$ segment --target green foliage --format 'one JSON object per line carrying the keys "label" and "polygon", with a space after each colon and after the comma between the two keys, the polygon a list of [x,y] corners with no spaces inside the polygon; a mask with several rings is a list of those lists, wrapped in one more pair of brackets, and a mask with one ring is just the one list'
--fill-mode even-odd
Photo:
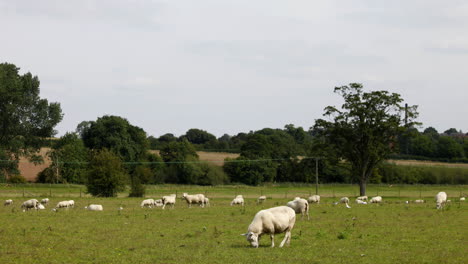
{"label": "green foliage", "polygon": [[200,145],[205,144],[211,141],[216,141],[216,137],[206,131],[198,129],[189,129],[183,137],[184,138],[185,138],[191,143]]}
{"label": "green foliage", "polygon": [[[334,121],[329,121],[322,119],[316,120],[315,128],[320,131],[320,135],[326,142],[335,146],[339,154],[351,164],[351,173],[360,180],[360,194],[365,196],[365,187],[367,182],[371,176],[375,167],[379,165],[388,155],[394,151],[393,147],[398,145],[397,138],[404,130],[402,126],[403,122],[402,115],[405,108],[400,105],[403,100],[399,94],[380,91],[364,92],[362,84],[352,83],[348,86],[336,87],[335,92],[341,95],[344,99],[344,103],[340,109],[333,106],[327,106],[324,115]],[[413,120],[417,115],[416,106],[408,108],[407,113],[408,121],[407,126],[412,126]]]}
{"label": "green foliage", "polygon": [[126,170],[122,167],[122,163],[119,157],[108,149],[102,149],[93,153],[89,164],[88,175],[88,179],[86,185],[88,193],[92,194],[93,196],[110,197],[115,197],[119,191],[124,191],[127,178]]}
{"label": "green foliage", "polygon": [[[63,115],[59,103],[50,103],[45,99],[41,99],[39,95],[40,91],[40,82],[38,77],[28,73],[22,75],[18,74],[20,69],[13,64],[5,63],[0,63],[0,156],[6,160],[18,161],[21,156],[26,156],[39,162],[42,161],[37,155],[34,155],[49,137],[53,136],[57,132],[53,129],[62,119]],[[17,174],[17,162],[0,162],[0,170],[5,179],[8,174]]]}
{"label": "green foliage", "polygon": [[57,183],[58,181],[57,179],[57,175],[54,169],[53,168],[49,166],[50,167],[47,167],[40,172],[38,173],[37,177],[36,182],[41,183]]}
{"label": "green foliage", "polygon": [[382,178],[382,181],[388,183],[420,184],[468,184],[468,168],[455,168],[440,166],[405,166],[386,163],[379,166],[379,172]]}
{"label": "green foliage", "polygon": [[13,174],[15,175],[10,175],[7,182],[10,183],[15,184],[19,184],[26,183],[26,180],[22,175],[18,174]]}
{"label": "green foliage", "polygon": [[236,159],[226,159],[223,167],[225,171],[229,177],[231,182],[236,183],[242,183],[250,185],[258,185],[265,182],[272,182],[275,180],[277,171],[276,172],[277,164],[271,161],[265,161],[261,162],[249,161],[249,159],[242,156]]}

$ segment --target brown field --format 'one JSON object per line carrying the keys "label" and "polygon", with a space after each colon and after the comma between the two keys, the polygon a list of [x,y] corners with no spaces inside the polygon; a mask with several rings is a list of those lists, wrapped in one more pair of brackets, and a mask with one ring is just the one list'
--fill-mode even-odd
{"label": "brown field", "polygon": [[[47,158],[46,154],[51,148],[42,148],[40,153],[44,158],[44,163],[39,165],[35,165],[29,161],[25,158],[21,158],[19,165],[19,169],[21,173],[26,180],[32,182],[36,181],[37,174],[45,168],[49,166],[51,161]],[[428,161],[406,160],[388,160],[389,163],[406,166],[439,166],[468,168],[468,164],[462,163],[454,163],[432,162]],[[235,153],[217,152],[212,152],[198,151],[199,159],[219,166],[224,166],[224,158],[236,158],[240,155]],[[155,150],[149,151],[153,153],[159,154],[159,151]]]}

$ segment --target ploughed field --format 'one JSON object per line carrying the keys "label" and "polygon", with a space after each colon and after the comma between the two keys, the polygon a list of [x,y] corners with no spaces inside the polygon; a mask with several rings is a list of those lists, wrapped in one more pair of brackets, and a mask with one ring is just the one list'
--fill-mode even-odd
{"label": "ploughed field", "polygon": [[[356,205],[353,197],[358,186],[340,185],[321,185],[322,203],[310,205],[310,222],[298,216],[292,234],[291,246],[282,248],[270,248],[269,236],[263,236],[258,249],[251,248],[243,235],[254,216],[259,210],[285,204],[296,196],[306,197],[316,192],[313,186],[287,185],[260,187],[234,186],[207,187],[193,186],[149,186],[147,196],[153,198],[177,192],[180,197],[183,191],[192,194],[199,192],[207,194],[211,201],[211,206],[206,208],[195,207],[187,208],[186,202],[178,198],[174,209],[140,208],[141,198],[94,198],[79,192],[82,186],[25,185],[21,186],[0,186],[0,263],[238,263],[465,263],[468,250],[468,203],[459,201],[459,196],[468,193],[468,186],[368,186],[368,194],[372,196],[378,193],[383,196],[384,204]],[[45,210],[24,212],[19,208],[22,202],[31,198],[41,199],[46,197],[52,200]],[[440,191],[446,191],[451,202],[442,210],[435,210],[434,195]],[[51,210],[60,200],[75,199],[75,208]],[[244,194],[246,207],[228,205],[236,194]],[[83,208],[90,203],[103,205],[105,211],[99,212],[88,211]],[[352,200],[350,210],[342,204],[333,205],[342,196],[347,196]],[[268,197],[263,204],[256,205],[256,198],[262,194]],[[404,203],[421,198],[428,202],[422,204]],[[14,200],[13,206],[3,206],[3,201],[10,198]],[[275,239],[277,247],[284,235],[280,234]]]}

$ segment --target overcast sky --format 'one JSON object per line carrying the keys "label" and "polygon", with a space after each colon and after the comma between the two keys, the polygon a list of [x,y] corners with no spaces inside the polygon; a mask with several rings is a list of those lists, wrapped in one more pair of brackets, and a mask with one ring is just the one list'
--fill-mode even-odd
{"label": "overcast sky", "polygon": [[409,105],[418,105],[423,128],[431,126],[442,132],[453,127],[468,133],[468,1],[393,0],[343,1],[256,1],[252,0],[170,1],[78,0],[72,1],[0,0],[0,62],[8,62],[20,67],[22,73],[30,72],[41,79],[41,97],[61,103],[65,119],[56,127],[60,135],[74,130],[81,121],[94,120],[104,115],[117,115],[128,119],[131,124],[141,127],[149,134],[157,137],[165,133],[184,134],[189,128],[199,128],[219,136],[225,133],[232,135],[268,127],[282,128],[289,123],[309,129],[317,118],[321,118],[325,105],[341,105],[341,97],[333,92],[333,88],[353,82],[363,83],[366,90],[385,90],[400,93]]}

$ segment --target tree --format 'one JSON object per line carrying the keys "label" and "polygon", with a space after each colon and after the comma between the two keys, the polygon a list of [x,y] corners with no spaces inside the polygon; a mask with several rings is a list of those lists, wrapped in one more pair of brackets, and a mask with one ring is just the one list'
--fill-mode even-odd
{"label": "tree", "polygon": [[93,196],[106,197],[115,197],[119,191],[123,191],[125,188],[126,180],[128,176],[125,169],[123,167],[120,158],[112,152],[106,149],[102,149],[94,152],[89,165],[88,179],[86,184],[87,192],[92,194]]}
{"label": "tree", "polygon": [[5,63],[0,63],[0,156],[3,160],[7,160],[10,162],[0,162],[0,176],[7,178],[9,174],[14,174],[18,173],[17,164],[21,156],[29,157],[33,161],[37,163],[42,161],[41,157],[35,154],[46,140],[56,134],[55,127],[63,118],[62,110],[59,103],[49,103],[47,99],[41,99],[39,95],[40,91],[40,82],[38,77],[28,73],[22,75],[18,74],[20,69],[13,64]]}
{"label": "tree", "polygon": [[[362,84],[352,83],[348,86],[335,87],[334,92],[339,94],[344,98],[344,103],[339,109],[333,106],[329,106],[325,108],[324,116],[329,118],[334,121],[329,121],[322,119],[316,120],[315,126],[327,143],[332,144],[336,147],[339,152],[340,156],[349,162],[352,176],[358,178],[360,189],[360,195],[365,195],[367,182],[374,172],[376,167],[397,147],[397,136],[405,131],[403,114],[406,108],[400,104],[404,101],[399,94],[386,91],[378,91],[364,92]],[[412,106],[407,108],[406,116],[408,121],[405,127],[411,127],[416,124],[413,120],[417,117],[417,106]]]}

